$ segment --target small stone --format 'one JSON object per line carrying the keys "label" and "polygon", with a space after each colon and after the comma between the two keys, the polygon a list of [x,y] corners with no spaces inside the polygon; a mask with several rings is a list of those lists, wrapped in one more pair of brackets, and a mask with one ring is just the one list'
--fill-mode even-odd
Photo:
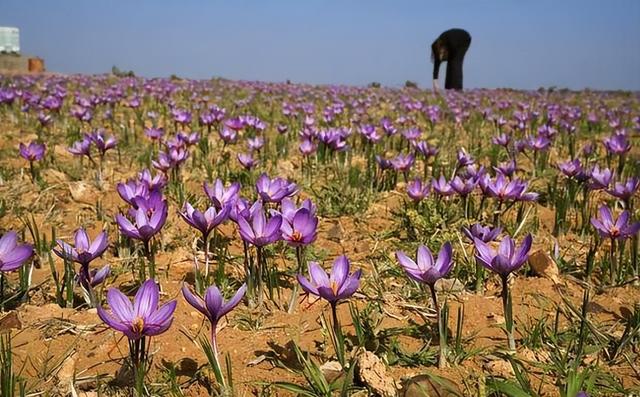
{"label": "small stone", "polygon": [[559,282],[559,270],[556,264],[549,254],[542,250],[538,250],[530,255],[528,260],[532,271],[536,276],[542,277],[549,278],[555,283]]}
{"label": "small stone", "polygon": [[442,377],[434,378],[433,376],[424,374],[412,377],[404,383],[402,397],[447,397],[460,396],[459,387],[449,379]]}
{"label": "small stone", "polygon": [[328,383],[331,383],[337,379],[342,375],[343,375],[343,371],[342,367],[340,363],[336,361],[330,361],[326,362],[320,366],[320,369]]}
{"label": "small stone", "polygon": [[327,237],[328,239],[336,242],[340,242],[343,238],[343,233],[344,235],[343,229],[340,224],[341,223],[337,222],[333,224],[333,225],[327,232]]}
{"label": "small stone", "polygon": [[8,330],[13,329],[22,329],[22,324],[19,317],[18,313],[15,311],[10,311],[0,318],[0,331]]}
{"label": "small stone", "polygon": [[57,374],[56,373],[57,384],[60,389],[65,389],[68,385],[72,385],[72,380],[74,379],[76,368],[77,353],[73,353],[64,360]]}
{"label": "small stone", "polygon": [[94,205],[96,201],[96,195],[94,189],[87,183],[83,181],[79,181],[75,182],[69,182],[69,189],[72,199],[76,202],[90,205]]}
{"label": "small stone", "polygon": [[484,364],[483,368],[492,375],[501,377],[506,378],[510,377],[514,375],[513,369],[511,365],[508,361],[504,360],[493,360]]}
{"label": "small stone", "polygon": [[493,324],[498,325],[504,324],[505,322],[505,318],[501,315],[492,312],[487,315],[487,319]]}
{"label": "small stone", "polygon": [[435,284],[436,291],[441,292],[460,292],[465,290],[465,286],[460,280],[456,279],[439,279]]}
{"label": "small stone", "polygon": [[387,373],[387,369],[383,362],[373,353],[368,351],[365,351],[357,357],[356,368],[359,379],[376,395],[383,397],[393,397],[397,396],[397,388],[393,379]]}

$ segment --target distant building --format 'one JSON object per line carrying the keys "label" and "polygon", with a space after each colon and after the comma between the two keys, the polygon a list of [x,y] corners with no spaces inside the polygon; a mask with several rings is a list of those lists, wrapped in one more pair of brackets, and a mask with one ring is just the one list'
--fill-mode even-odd
{"label": "distant building", "polygon": [[19,29],[15,27],[0,27],[0,72],[21,73],[31,72],[36,73],[40,73],[45,71],[44,60],[40,58],[21,54],[20,45]]}
{"label": "distant building", "polygon": [[19,54],[20,50],[19,29],[14,27],[0,27],[0,53],[6,53]]}

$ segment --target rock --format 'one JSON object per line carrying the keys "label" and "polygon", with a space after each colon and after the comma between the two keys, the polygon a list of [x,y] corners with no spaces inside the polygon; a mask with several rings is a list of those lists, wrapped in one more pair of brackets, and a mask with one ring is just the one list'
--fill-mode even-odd
{"label": "rock", "polygon": [[78,181],[76,182],[70,182],[68,186],[69,186],[69,190],[73,200],[79,203],[91,205],[95,205],[97,196],[95,190],[87,183],[83,181]]}
{"label": "rock", "polygon": [[19,317],[18,313],[15,311],[10,311],[2,316],[0,319],[0,331],[3,331],[13,329],[22,329],[22,324]]}
{"label": "rock", "polygon": [[528,259],[532,272],[536,275],[542,277],[549,278],[555,283],[559,282],[559,270],[556,264],[549,254],[548,254],[542,250],[538,250],[531,254]]}
{"label": "rock", "polygon": [[51,184],[66,183],[68,179],[67,175],[66,174],[62,172],[52,168],[49,168],[42,171],[42,175],[46,182]]}
{"label": "rock", "polygon": [[72,158],[73,154],[68,151],[66,146],[62,145],[55,145],[53,151],[57,160],[61,158],[64,159]]}
{"label": "rock", "polygon": [[493,324],[497,325],[504,324],[505,322],[505,318],[501,315],[494,313],[493,314],[492,312],[487,315],[487,319]]}
{"label": "rock", "polygon": [[506,360],[496,359],[497,360],[492,360],[488,362],[483,365],[483,369],[492,375],[501,377],[506,378],[512,377],[514,374],[513,369],[510,363]]}
{"label": "rock", "polygon": [[393,378],[387,374],[387,369],[383,362],[373,353],[368,351],[365,351],[357,357],[356,366],[357,375],[361,382],[365,385],[376,395],[382,397],[393,397],[397,396],[397,388]]}
{"label": "rock", "polygon": [[327,232],[327,238],[332,241],[339,242],[343,239],[344,231],[340,223],[339,222],[335,222],[332,226]]}
{"label": "rock", "polygon": [[72,383],[75,376],[76,369],[77,353],[74,352],[66,358],[65,358],[56,375],[57,385],[60,390],[63,390],[70,386],[72,387]]}
{"label": "rock", "polygon": [[435,287],[436,291],[441,292],[460,292],[465,290],[465,286],[460,280],[456,279],[440,279],[436,282]]}
{"label": "rock", "polygon": [[404,397],[435,397],[460,396],[459,387],[449,379],[442,377],[436,377],[432,375],[419,375],[410,379],[404,383],[402,395]]}
{"label": "rock", "polygon": [[330,361],[326,362],[319,367],[324,376],[326,380],[330,383],[334,381],[344,374],[340,363],[336,361]]}

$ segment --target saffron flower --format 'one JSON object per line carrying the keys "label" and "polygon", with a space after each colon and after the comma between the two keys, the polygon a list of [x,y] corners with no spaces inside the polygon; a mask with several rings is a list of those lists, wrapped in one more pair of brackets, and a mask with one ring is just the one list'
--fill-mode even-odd
{"label": "saffron flower", "polygon": [[447,364],[446,357],[447,353],[446,324],[446,319],[441,318],[441,314],[437,299],[435,284],[438,280],[446,276],[451,270],[453,266],[452,255],[452,248],[450,243],[446,242],[440,250],[437,259],[435,262],[431,252],[426,246],[422,245],[418,246],[416,261],[410,258],[402,251],[396,251],[396,258],[407,274],[412,279],[418,282],[427,284],[430,290],[438,322],[438,328],[440,340],[439,353],[439,366],[444,368]]}
{"label": "saffron flower", "polygon": [[279,203],[283,198],[292,196],[296,194],[298,190],[297,185],[282,178],[277,177],[273,179],[271,179],[264,173],[259,176],[256,182],[256,190],[261,199],[266,203],[270,202]]}
{"label": "saffron flower", "polygon": [[505,319],[505,327],[508,339],[508,349],[515,352],[514,324],[513,320],[511,295],[509,290],[508,281],[509,274],[519,269],[528,260],[528,254],[532,244],[532,238],[530,234],[525,237],[523,242],[517,250],[515,243],[509,236],[505,236],[502,240],[497,251],[492,248],[484,242],[476,238],[474,242],[476,249],[476,259],[480,264],[496,273],[500,276],[502,283],[502,300]]}
{"label": "saffron flower", "polygon": [[[435,262],[431,252],[425,245],[419,245],[417,252],[417,260],[415,261],[407,256],[403,251],[396,251],[396,258],[407,274],[412,279],[418,282],[424,283],[433,288],[437,280],[446,276],[450,271],[453,266],[452,255],[452,249],[451,245],[448,241],[442,247]],[[437,304],[434,300],[436,306]]]}
{"label": "saffron flower", "polygon": [[0,239],[0,270],[3,278],[5,273],[14,271],[20,268],[34,253],[33,247],[29,244],[18,244],[17,233],[13,231],[8,231]]}
{"label": "saffron flower", "polygon": [[240,183],[238,182],[231,183],[229,187],[226,189],[221,179],[216,179],[212,185],[210,185],[205,182],[203,186],[204,191],[215,207],[220,210],[224,207],[233,205],[239,196],[239,191],[241,187]]}
{"label": "saffron flower", "polygon": [[289,221],[283,217],[283,221],[281,225],[282,239],[287,242],[290,246],[295,247],[305,246],[315,242],[317,235],[317,230],[318,218],[313,215],[307,208],[302,208],[297,210],[291,221]]}
{"label": "saffron flower", "polygon": [[107,302],[111,309],[111,314],[98,305],[97,309],[99,317],[110,327],[124,334],[131,340],[138,340],[144,337],[159,335],[169,328],[173,320],[172,316],[177,303],[175,300],[169,302],[158,308],[159,296],[159,288],[155,280],[149,279],[144,282],[136,294],[133,303],[118,289],[110,288],[107,293]]}
{"label": "saffron flower", "polygon": [[473,243],[475,238],[487,243],[495,240],[502,231],[502,227],[497,227],[493,228],[476,223],[469,228],[463,227],[463,232],[471,241]]}
{"label": "saffron flower", "polygon": [[519,269],[528,259],[528,253],[532,244],[532,237],[530,234],[525,237],[520,247],[516,250],[515,243],[509,236],[505,236],[502,240],[497,251],[492,248],[486,243],[478,238],[474,238],[474,243],[477,251],[476,258],[479,262],[488,269],[498,274],[503,277],[507,277],[511,273]]}
{"label": "saffron flower", "polygon": [[130,212],[133,214],[133,222],[121,214],[116,215],[116,221],[122,234],[128,237],[146,242],[148,242],[153,236],[159,232],[164,225],[166,221],[168,213],[168,207],[166,201],[163,200],[159,208],[149,212],[142,208],[135,209]]}
{"label": "saffron flower", "polygon": [[634,236],[640,229],[640,222],[630,223],[630,214],[628,210],[623,211],[615,220],[611,210],[608,206],[604,205],[598,209],[598,217],[591,218],[591,223],[601,236],[615,240],[623,240]]}
{"label": "saffron flower", "polygon": [[430,186],[428,183],[424,183],[420,178],[416,178],[407,185],[407,194],[414,202],[418,202],[428,196],[430,190]]}
{"label": "saffron flower", "polygon": [[20,143],[19,146],[19,151],[21,156],[26,160],[32,163],[32,162],[41,160],[44,156],[46,147],[45,145],[37,142],[31,142],[27,145]]}
{"label": "saffron flower", "polygon": [[189,202],[184,204],[183,211],[179,213],[184,220],[191,226],[200,231],[206,239],[212,230],[228,219],[228,214],[230,210],[230,207],[226,206],[219,211],[214,207],[209,207],[206,211],[202,212],[194,208]]}
{"label": "saffron flower", "polygon": [[136,388],[139,395],[144,395],[144,380],[148,364],[149,345],[146,339],[163,333],[171,326],[177,302],[173,300],[159,307],[159,287],[152,278],[144,282],[136,294],[133,303],[119,290],[112,288],[108,290],[106,299],[112,312],[108,312],[99,305],[97,307],[97,313],[101,320],[111,328],[124,334],[129,340],[129,353],[134,372]]}
{"label": "saffron flower", "polygon": [[241,301],[245,294],[247,289],[246,284],[243,284],[229,301],[225,302],[223,297],[217,286],[213,285],[208,287],[204,295],[204,299],[197,294],[192,292],[186,283],[182,288],[182,293],[186,301],[193,307],[205,316],[211,322],[211,344],[217,359],[218,352],[217,341],[217,327],[219,320],[236,307]]}
{"label": "saffron flower", "polygon": [[359,287],[362,271],[358,270],[352,274],[349,274],[350,267],[350,263],[346,256],[339,256],[334,262],[329,276],[317,262],[309,262],[309,280],[301,274],[297,274],[297,279],[304,291],[310,294],[315,295],[326,300],[332,305],[336,305],[338,301],[351,297]]}
{"label": "saffron flower", "polygon": [[268,220],[263,210],[261,202],[257,201],[250,210],[250,216],[246,219],[241,216],[237,217],[237,221],[239,228],[239,232],[243,240],[248,243],[258,247],[262,247],[277,241],[281,238],[281,234],[280,230],[282,223],[282,215],[273,215]]}

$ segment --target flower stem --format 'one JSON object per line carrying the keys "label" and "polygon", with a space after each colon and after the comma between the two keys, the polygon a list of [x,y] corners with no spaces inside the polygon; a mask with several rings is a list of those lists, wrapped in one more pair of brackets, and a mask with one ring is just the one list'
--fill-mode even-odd
{"label": "flower stem", "polygon": [[446,326],[447,328],[446,319],[442,319],[442,314],[437,300],[437,296],[434,284],[429,284],[429,288],[431,293],[431,297],[436,313],[438,327],[439,339],[439,357],[438,364],[439,368],[443,368],[448,367],[447,357],[447,349]]}
{"label": "flower stem", "polygon": [[516,349],[514,335],[514,326],[512,314],[512,300],[508,285],[508,275],[501,275],[502,283],[502,292],[501,294],[502,298],[505,321],[505,328],[507,333],[508,341],[508,349],[514,353]]}
{"label": "flower stem", "polygon": [[[295,311],[297,300],[299,284],[295,281],[294,283],[291,296],[288,308],[288,313],[291,314]],[[296,251],[297,265],[296,274],[304,273],[303,247],[300,246],[296,247]]]}
{"label": "flower stem", "polygon": [[342,334],[340,325],[337,314],[337,303],[338,302],[334,301],[330,303],[332,313],[333,327],[333,335],[335,343],[335,347],[337,358],[343,369],[344,369],[345,365],[344,339]]}

